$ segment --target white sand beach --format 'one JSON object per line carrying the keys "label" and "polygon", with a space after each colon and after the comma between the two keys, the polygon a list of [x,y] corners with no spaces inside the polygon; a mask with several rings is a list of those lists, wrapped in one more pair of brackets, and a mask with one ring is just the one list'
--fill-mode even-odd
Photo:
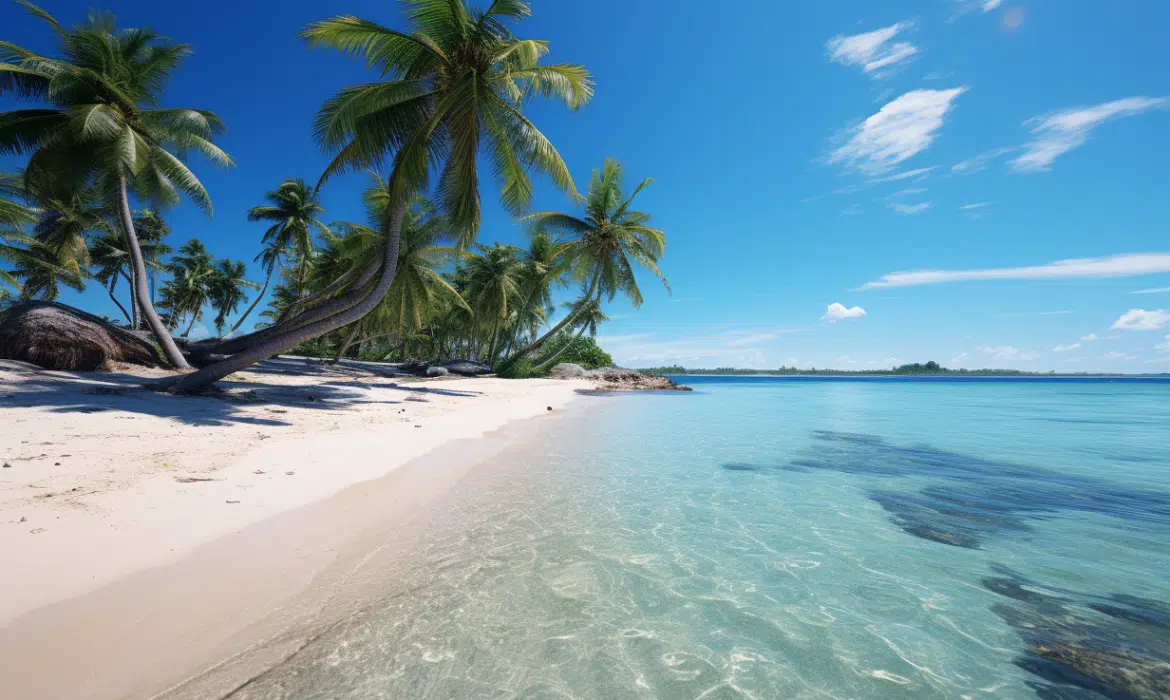
{"label": "white sand beach", "polygon": [[[76,663],[101,646],[108,627],[125,623],[123,614],[102,616],[100,600],[134,598],[135,584],[114,583],[178,567],[203,545],[216,541],[219,551],[250,552],[198,582],[200,567],[183,582],[188,596],[207,590],[208,601],[188,599],[162,619],[132,624],[146,640],[159,631],[158,643],[210,632],[209,643],[225,637],[248,620],[231,620],[230,615],[262,616],[247,592],[229,593],[223,587],[244,581],[269,595],[274,610],[283,596],[294,596],[345,550],[344,516],[329,510],[312,519],[339,519],[322,527],[337,539],[294,553],[264,544],[298,528],[298,509],[322,502],[356,484],[368,483],[437,448],[499,429],[507,423],[563,409],[587,381],[475,379],[414,380],[385,377],[356,363],[333,365],[285,358],[269,361],[224,383],[225,397],[178,397],[139,389],[142,378],[133,374],[30,371],[9,365],[0,370],[0,540],[5,573],[0,579],[0,678],[5,678],[3,697],[135,697],[167,674],[128,674],[144,684],[129,692],[113,683],[64,683],[41,671],[12,675],[15,670],[50,660],[37,655],[52,649],[53,662]],[[441,485],[417,473],[407,484],[364,503],[368,512],[405,511]],[[306,560],[302,570],[281,581],[291,555]],[[245,532],[252,548],[231,549],[229,534]],[[272,549],[284,570],[256,560]],[[215,616],[194,625],[199,609]],[[159,595],[157,582],[139,593]],[[191,660],[176,660],[175,674]],[[243,610],[224,601],[236,597]]]}

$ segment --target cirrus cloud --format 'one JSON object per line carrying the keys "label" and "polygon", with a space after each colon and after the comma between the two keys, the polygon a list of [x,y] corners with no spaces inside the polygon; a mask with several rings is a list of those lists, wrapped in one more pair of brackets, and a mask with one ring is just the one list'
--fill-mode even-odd
{"label": "cirrus cloud", "polygon": [[1169,98],[1131,97],[1089,107],[1068,109],[1030,120],[1025,124],[1031,127],[1033,139],[1025,147],[1025,152],[1012,161],[1012,169],[1018,172],[1040,172],[1049,170],[1055,159],[1085,143],[1093,129],[1106,121],[1136,115],[1151,109],[1167,107],[1170,103]]}
{"label": "cirrus cloud", "polygon": [[888,103],[857,126],[845,132],[847,141],[828,156],[828,163],[842,163],[851,168],[874,175],[884,174],[904,161],[923,151],[933,143],[955,101],[968,88],[960,87],[946,90],[917,89],[906,93]]}
{"label": "cirrus cloud", "polygon": [[967,281],[1032,280],[1123,277],[1170,272],[1170,253],[1141,253],[1116,255],[1108,257],[1062,260],[1042,265],[1021,267],[966,270],[925,270],[896,272],[883,275],[880,279],[866,283],[860,289],[899,287]]}
{"label": "cirrus cloud", "polygon": [[914,45],[908,42],[894,42],[893,40],[898,34],[908,30],[913,26],[911,22],[901,22],[893,25],[869,32],[851,36],[839,35],[832,38],[826,44],[826,48],[832,61],[849,66],[859,66],[865,73],[875,77],[881,77],[886,73],[885,69],[907,60],[920,52]]}

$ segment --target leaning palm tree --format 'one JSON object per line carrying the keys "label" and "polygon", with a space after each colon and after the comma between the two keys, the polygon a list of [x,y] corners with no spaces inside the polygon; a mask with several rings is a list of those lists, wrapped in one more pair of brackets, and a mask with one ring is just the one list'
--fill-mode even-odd
{"label": "leaning palm tree", "polygon": [[229,259],[221,259],[215,263],[213,273],[208,281],[208,294],[210,305],[217,313],[214,322],[218,333],[222,334],[228,315],[234,313],[247,298],[246,289],[259,289],[261,285],[245,279],[246,265],[241,261],[233,261]]}
{"label": "leaning palm tree", "polygon": [[272,204],[254,207],[249,211],[248,220],[271,222],[272,226],[264,233],[263,242],[277,249],[294,253],[299,261],[296,280],[298,294],[303,294],[306,280],[314,259],[313,234],[324,235],[329,233],[329,228],[317,218],[325,211],[318,201],[316,192],[305,184],[302,178],[284,180],[275,190],[266,193],[265,198]]}
{"label": "leaning palm tree", "polygon": [[[466,282],[465,294],[470,301],[473,312],[472,330],[477,335],[476,350],[473,354],[477,359],[486,358],[488,363],[494,363],[501,324],[505,323],[521,296],[521,284],[526,267],[519,257],[521,251],[513,246],[497,244],[490,247],[476,246],[480,254],[469,256],[465,266]],[[479,340],[486,332],[488,343],[485,355]]]}
{"label": "leaning palm tree", "polygon": [[188,45],[175,43],[147,29],[118,29],[111,14],[91,14],[87,22],[68,30],[48,13],[24,0],[17,1],[31,13],[45,22],[57,37],[61,57],[49,57],[7,42],[0,44],[0,94],[10,93],[48,103],[49,107],[12,110],[0,114],[0,153],[30,154],[25,176],[32,188],[65,186],[73,190],[92,185],[115,212],[132,258],[136,299],[154,336],[174,367],[189,367],[151,304],[146,282],[146,269],[129,202],[130,193],[162,205],[177,202],[182,192],[210,214],[211,201],[203,186],[182,160],[182,155],[194,149],[216,164],[230,166],[231,158],[211,141],[225,127],[214,113],[201,109],[155,109],[168,78],[191,52]]}
{"label": "leaning palm tree", "polygon": [[216,273],[213,258],[200,240],[193,239],[179,249],[179,254],[174,257],[171,264],[172,278],[168,283],[168,292],[167,297],[170,301],[170,312],[176,319],[185,314],[190,314],[190,323],[180,337],[187,338],[195,324],[202,316],[204,307],[211,297],[211,285]]}
{"label": "leaning palm tree", "polygon": [[117,297],[115,292],[119,279],[125,279],[129,283],[130,254],[126,249],[124,236],[112,229],[90,239],[90,260],[95,269],[92,273],[94,279],[105,287],[110,298],[122,313],[128,325],[133,326],[134,319]]}
{"label": "leaning palm tree", "polygon": [[538,60],[547,52],[548,42],[515,38],[507,24],[530,16],[529,4],[521,0],[494,0],[486,10],[469,8],[463,0],[411,0],[404,4],[409,25],[403,32],[348,15],[313,23],[301,33],[312,46],[329,47],[357,56],[389,80],[345,88],[322,106],[314,126],[318,142],[335,156],[321,180],[349,170],[391,170],[387,188],[391,202],[384,251],[362,269],[326,287],[310,307],[255,335],[215,348],[232,357],[179,380],[178,391],[196,390],[248,365],[355,322],[378,307],[394,279],[403,222],[412,196],[427,189],[435,172],[439,202],[451,228],[465,245],[475,238],[480,220],[478,156],[487,154],[500,185],[502,204],[515,215],[527,210],[534,190],[527,171],[544,172],[563,191],[575,192],[567,167],[553,146],[521,111],[532,97],[558,98],[574,110],[584,105],[592,95],[591,77],[583,67],[569,64],[541,65]]}
{"label": "leaning palm tree", "polygon": [[265,246],[259,254],[254,258],[254,262],[259,262],[265,271],[265,280],[256,298],[231,329],[231,334],[239,329],[264,297],[267,292],[273,274],[279,265],[281,257],[284,253],[284,248],[280,241],[274,239],[267,241]]}
{"label": "leaning palm tree", "polygon": [[[607,157],[601,169],[593,172],[587,195],[583,199],[585,211],[583,217],[553,212],[539,212],[525,218],[535,230],[572,236],[572,247],[568,254],[572,257],[573,274],[586,288],[586,298],[612,299],[620,292],[636,307],[641,305],[643,298],[634,274],[635,264],[648,269],[664,283],[669,291],[669,285],[658,264],[666,245],[665,232],[649,226],[650,214],[630,209],[634,199],[653,180],[647,179],[638,185],[628,198],[622,191],[623,169],[616,160]],[[576,321],[577,314],[588,307],[579,304],[540,339],[523,348],[508,361],[507,366],[535,352],[551,338]]]}
{"label": "leaning palm tree", "polygon": [[538,374],[543,372],[554,365],[557,359],[566,351],[587,331],[595,338],[600,325],[609,319],[603,309],[599,298],[582,295],[578,300],[563,305],[576,320],[578,327],[577,333],[571,337],[566,337],[560,348],[538,366],[534,368],[533,372]]}

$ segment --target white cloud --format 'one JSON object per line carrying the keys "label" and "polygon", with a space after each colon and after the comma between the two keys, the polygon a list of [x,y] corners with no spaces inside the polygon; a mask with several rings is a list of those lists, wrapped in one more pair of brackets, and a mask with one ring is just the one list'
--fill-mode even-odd
{"label": "white cloud", "polygon": [[1146,294],[1165,293],[1170,292],[1170,287],[1165,287],[1161,288],[1156,288],[1131,291],[1130,294]]}
{"label": "white cloud", "polygon": [[908,42],[897,42],[893,41],[898,34],[911,28],[913,23],[901,22],[891,26],[865,33],[849,36],[839,35],[826,42],[826,48],[832,61],[846,65],[859,66],[865,73],[875,77],[881,77],[885,73],[884,69],[911,58],[918,53],[918,48]]}
{"label": "white cloud", "polygon": [[963,352],[951,359],[950,364],[958,364],[965,360],[968,356],[968,352]]}
{"label": "white cloud", "polygon": [[1110,328],[1116,330],[1136,330],[1140,331],[1157,330],[1170,321],[1170,311],[1162,309],[1155,310],[1133,309],[1123,314]]}
{"label": "white cloud", "polygon": [[1143,253],[1118,255],[1102,258],[1093,258],[1062,260],[1038,266],[968,270],[933,270],[903,271],[883,275],[879,280],[866,283],[861,289],[896,287],[966,281],[1013,280],[1041,280],[1056,279],[1122,277],[1170,272],[1170,253]]}
{"label": "white cloud", "polygon": [[977,210],[990,206],[991,202],[980,202],[959,206],[960,210],[968,211]]}
{"label": "white cloud", "polygon": [[925,202],[913,204],[908,204],[893,202],[888,204],[889,208],[899,214],[906,215],[916,214],[928,210],[931,206],[931,202]]}
{"label": "white cloud", "polygon": [[1039,315],[1043,316],[1047,316],[1068,315],[1074,312],[1070,310],[1059,310],[1057,311],[1052,311],[1040,312]]}
{"label": "white cloud", "polygon": [[1081,341],[1095,341],[1099,339],[1097,335],[1091,333],[1080,338]]}
{"label": "white cloud", "polygon": [[1047,171],[1056,158],[1084,144],[1095,127],[1111,119],[1135,115],[1153,108],[1166,107],[1170,102],[1170,98],[1131,97],[1091,107],[1069,109],[1029,120],[1026,125],[1030,126],[1033,140],[1025,146],[1025,152],[1012,161],[1012,168],[1019,172],[1034,172]]}
{"label": "white cloud", "polygon": [[991,355],[996,359],[1028,361],[1039,358],[1039,353],[1032,351],[1025,351],[1012,346],[981,346],[977,349]]}
{"label": "white cloud", "polygon": [[955,100],[967,88],[961,87],[945,90],[915,90],[904,94],[888,103],[858,126],[847,131],[849,140],[830,154],[828,163],[846,163],[850,167],[873,174],[884,173],[929,147],[935,138]]}
{"label": "white cloud", "polygon": [[1003,0],[981,0],[981,8],[983,12],[988,12],[993,10],[997,8],[1001,5]]}
{"label": "white cloud", "polygon": [[988,163],[992,160],[1003,156],[1018,150],[1016,147],[1003,147],[980,154],[956,164],[951,168],[952,174],[961,175],[968,175],[976,173],[986,169]]}
{"label": "white cloud", "polygon": [[858,362],[847,355],[844,355],[837,358],[835,362],[839,363],[854,365]]}
{"label": "white cloud", "polygon": [[1062,352],[1066,352],[1078,349],[1081,347],[1081,343],[1076,343],[1069,345],[1059,345],[1052,348],[1053,352],[1061,353]]}
{"label": "white cloud", "polygon": [[1170,335],[1165,335],[1165,342],[1159,344],[1155,346],[1155,349],[1160,352],[1170,352]]}
{"label": "white cloud", "polygon": [[892,357],[887,357],[884,362],[888,364],[894,365],[898,365],[900,361],[898,358]]}
{"label": "white cloud", "polygon": [[778,331],[774,332],[768,332],[756,333],[734,338],[728,341],[727,345],[731,347],[738,347],[746,345],[750,345],[774,339],[783,331]]}
{"label": "white cloud", "polygon": [[1128,355],[1122,352],[1113,351],[1113,352],[1106,353],[1103,357],[1105,359],[1118,360],[1116,359],[1130,360],[1134,360],[1138,359],[1137,357],[1132,355]]}
{"label": "white cloud", "polygon": [[821,319],[830,323],[834,323],[841,320],[860,318],[867,315],[866,311],[862,308],[858,306],[848,308],[839,303],[833,303],[828,306],[827,311]]}
{"label": "white cloud", "polygon": [[888,176],[869,180],[870,183],[881,183],[897,181],[914,178],[919,179],[925,179],[928,175],[938,167],[936,166],[929,167],[903,172]]}

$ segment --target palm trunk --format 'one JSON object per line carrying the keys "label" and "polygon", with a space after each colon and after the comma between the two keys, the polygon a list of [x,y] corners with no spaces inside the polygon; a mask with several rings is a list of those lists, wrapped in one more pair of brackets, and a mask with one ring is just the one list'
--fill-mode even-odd
{"label": "palm trunk", "polygon": [[207,366],[183,377],[173,385],[176,392],[188,392],[200,390],[229,375],[255,363],[286,351],[305,341],[316,338],[357,321],[376,308],[388,291],[395,276],[402,230],[406,209],[406,202],[398,202],[394,206],[387,237],[381,274],[372,290],[357,304],[337,314],[270,339],[251,348],[233,355],[227,359]]}
{"label": "palm trunk", "polygon": [[334,359],[335,363],[343,359],[346,353],[353,343],[358,333],[360,328],[358,324],[354,324],[350,331],[344,338]]}
{"label": "palm trunk", "polygon": [[576,335],[571,339],[547,360],[533,370],[536,373],[542,372],[552,366],[558,357],[564,353],[577,339],[581,337],[586,329],[588,324],[582,324]]}
{"label": "palm trunk", "polygon": [[493,364],[496,357],[497,342],[499,333],[500,320],[498,317],[493,325],[493,327],[487,360],[489,365]]}
{"label": "palm trunk", "polygon": [[147,285],[144,260],[133,224],[129,205],[127,185],[124,173],[119,170],[118,175],[119,196],[118,201],[118,214],[132,259],[132,269],[134,273],[134,297],[138,300],[139,310],[171,365],[177,369],[191,369],[151,304]]}
{"label": "palm trunk", "polygon": [[232,328],[230,332],[233,333],[240,328],[244,321],[251,313],[261,301],[269,285],[271,277],[275,268],[270,266],[264,285],[258,296]]}
{"label": "palm trunk", "polygon": [[108,288],[108,293],[111,299],[123,314],[129,324],[134,324],[131,316],[123,305],[119,302],[114,293],[117,281],[119,277],[119,273],[115,273],[111,278]]}
{"label": "palm trunk", "polygon": [[[520,360],[530,355],[546,343],[550,339],[575,320],[583,305],[580,305],[574,309],[561,321],[540,338],[527,346],[514,356],[505,361],[503,368],[505,369],[510,367]],[[599,277],[595,274],[585,298],[589,300],[597,289]]]}
{"label": "palm trunk", "polygon": [[191,321],[187,328],[181,335],[181,337],[186,338],[188,337],[190,333],[198,319],[199,315],[198,313],[192,313]]}
{"label": "palm trunk", "polygon": [[135,276],[132,268],[127,277],[127,281],[130,287],[131,294],[130,298],[131,326],[132,330],[140,330],[140,320],[139,309],[135,293]]}

